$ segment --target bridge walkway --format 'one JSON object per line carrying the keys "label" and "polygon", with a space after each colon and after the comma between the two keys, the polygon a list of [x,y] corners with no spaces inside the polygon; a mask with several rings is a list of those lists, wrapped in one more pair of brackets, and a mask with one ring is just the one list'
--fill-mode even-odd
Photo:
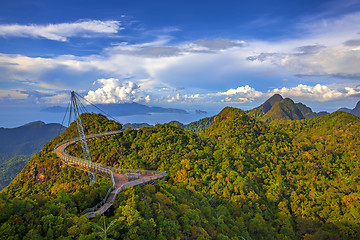
{"label": "bridge walkway", "polygon": [[[54,152],[65,164],[91,173],[100,174],[111,178],[112,182],[112,187],[108,191],[104,199],[94,207],[85,210],[81,213],[92,219],[97,214],[102,214],[113,205],[114,202],[118,193],[127,188],[133,186],[142,185],[156,181],[167,176],[166,171],[139,170],[127,169],[119,169],[93,162],[84,159],[69,155],[66,151],[67,148],[72,145],[77,143],[81,139],[75,138],[61,142],[54,147]],[[86,136],[86,140],[112,136],[114,135],[121,134],[123,130],[96,134]]]}

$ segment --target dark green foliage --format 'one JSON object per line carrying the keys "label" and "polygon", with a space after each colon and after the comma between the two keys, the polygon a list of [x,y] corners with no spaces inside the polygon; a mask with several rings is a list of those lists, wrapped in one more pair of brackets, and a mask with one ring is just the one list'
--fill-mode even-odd
{"label": "dark green foliage", "polygon": [[263,104],[258,107],[251,110],[248,113],[250,116],[257,117],[265,115],[271,109],[274,104],[283,100],[282,96],[278,94],[275,94],[270,98]]}
{"label": "dark green foliage", "polygon": [[305,118],[302,113],[291,99],[287,98],[286,98],[281,101],[274,104],[270,110],[264,115],[259,119],[269,122],[276,119],[293,120],[298,120],[303,119]]}
{"label": "dark green foliage", "polygon": [[30,159],[32,155],[20,155],[12,156],[4,155],[0,155],[0,191],[5,187],[15,178]]}
{"label": "dark green foliage", "polygon": [[[35,194],[41,194],[46,195],[55,194],[62,188],[70,192],[76,191],[79,184],[87,186],[88,184],[88,177],[82,171],[67,167],[60,161],[53,152],[54,146],[58,143],[66,139],[78,137],[76,124],[74,121],[62,134],[62,135],[45,144],[41,151],[35,154],[19,174],[4,191],[10,196],[23,198]],[[113,121],[108,120],[107,118],[100,114],[81,114],[84,127],[85,134],[92,134],[102,132],[112,131],[121,129],[121,125]]]}
{"label": "dark green foliage", "polygon": [[302,103],[294,103],[290,98],[283,99],[279,94],[275,94],[263,104],[258,107],[248,111],[248,114],[253,117],[255,117],[264,121],[269,122],[280,119],[285,120],[297,120],[317,117],[322,116],[329,114],[328,112],[318,112],[320,113],[313,112],[311,108],[306,106]]}
{"label": "dark green foliage", "polygon": [[[213,123],[198,135],[168,124],[160,124],[135,130],[128,128],[120,135],[106,139],[99,139],[88,142],[93,161],[121,168],[133,168],[166,170],[169,176],[156,187],[151,185],[127,189],[118,196],[113,209],[106,220],[107,224],[116,220],[109,235],[113,239],[300,239],[360,239],[360,167],[360,119],[351,114],[337,112],[324,117],[296,121],[274,120],[270,124],[256,119],[238,109],[227,107],[215,116]],[[20,174],[0,196],[0,235],[6,238],[17,234],[18,238],[35,236],[39,239],[69,237],[76,239],[96,239],[98,230],[89,222],[103,224],[105,216],[90,220],[78,215],[80,211],[99,200],[108,186],[105,180],[92,187],[88,185],[87,175],[82,172],[63,166],[50,153],[55,143],[76,133],[73,128],[69,128],[61,137],[47,144],[29,163]],[[97,115],[93,121],[85,120],[90,126],[88,132],[117,128],[117,125]],[[50,165],[43,173],[47,181],[40,181],[37,173],[31,178],[26,178],[35,164],[37,169],[45,168],[43,164]],[[71,149],[72,154],[81,154],[79,147],[75,146]],[[52,171],[55,177],[47,175],[47,171]],[[60,172],[54,173],[53,167]],[[22,200],[13,197],[18,195]]]}
{"label": "dark green foliage", "polygon": [[214,117],[207,117],[194,122],[192,122],[190,123],[185,125],[177,121],[172,121],[167,124],[174,126],[175,126],[188,131],[196,133],[200,133],[203,130],[209,127],[213,124],[214,120]]}
{"label": "dark green foliage", "polygon": [[313,110],[309,107],[308,107],[302,103],[295,103],[296,107],[299,109],[302,114],[304,118],[314,118],[318,116],[318,114],[312,111]]}
{"label": "dark green foliage", "polygon": [[16,128],[0,128],[0,191],[10,183],[15,176],[19,174],[22,169],[29,160],[31,156],[42,148],[44,144],[63,131],[65,128],[58,124],[53,123],[51,124],[46,124],[40,121],[32,122]]}
{"label": "dark green foliage", "polygon": [[149,127],[153,126],[146,123],[127,123],[123,125],[124,130],[125,129],[129,127],[136,129],[143,127]]}
{"label": "dark green foliage", "polygon": [[356,105],[354,109],[350,110],[352,111],[350,112],[356,116],[360,117],[360,100]]}
{"label": "dark green foliage", "polygon": [[351,113],[355,115],[356,116],[360,117],[360,102],[359,100],[354,109],[345,108],[341,108],[337,111],[341,111]]}
{"label": "dark green foliage", "polygon": [[184,129],[185,125],[184,127],[184,124],[183,124],[178,121],[172,121],[167,124],[178,127]]}
{"label": "dark green foliage", "polygon": [[203,130],[209,127],[213,124],[214,120],[214,117],[208,117],[204,118],[194,122],[192,122],[184,126],[184,129],[188,131],[196,133],[200,133]]}
{"label": "dark green foliage", "polygon": [[[49,124],[43,123],[45,122],[37,121],[15,128],[0,128],[0,154],[17,155],[24,155],[33,154],[40,150],[45,143],[49,141],[54,137],[58,135],[61,125],[53,123]],[[64,128],[61,129],[64,130]]]}

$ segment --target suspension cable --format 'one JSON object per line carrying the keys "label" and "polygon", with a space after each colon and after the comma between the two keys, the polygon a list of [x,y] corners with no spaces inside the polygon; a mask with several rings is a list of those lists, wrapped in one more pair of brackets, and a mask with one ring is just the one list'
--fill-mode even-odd
{"label": "suspension cable", "polygon": [[66,118],[66,115],[70,105],[70,102],[69,102],[66,109],[62,122],[59,128],[58,135],[59,136],[63,126],[65,118]]}
{"label": "suspension cable", "polygon": [[87,100],[83,97],[77,93],[74,93],[81,98],[94,107],[103,113],[107,116],[111,118],[115,121],[119,123],[120,122],[109,114],[105,112],[98,107],[94,104]]}

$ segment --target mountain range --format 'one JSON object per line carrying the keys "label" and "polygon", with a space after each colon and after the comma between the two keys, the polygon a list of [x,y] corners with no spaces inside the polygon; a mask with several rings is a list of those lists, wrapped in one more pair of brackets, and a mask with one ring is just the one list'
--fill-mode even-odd
{"label": "mountain range", "polygon": [[44,144],[50,141],[54,137],[61,133],[65,129],[59,124],[54,123],[46,124],[40,121],[35,121],[16,128],[0,128],[0,190],[7,186],[11,181],[22,169],[30,159],[32,155],[40,150]]}
{"label": "mountain range", "polygon": [[360,117],[360,100],[353,109],[345,108],[341,108],[337,111],[341,111],[351,113],[359,117]]}
{"label": "mountain range", "polygon": [[327,112],[318,112],[320,113],[313,112],[311,108],[307,106],[302,103],[294,103],[294,101],[289,98],[283,98],[280,94],[275,94],[261,105],[247,112],[249,115],[260,119],[268,122],[276,119],[293,120],[297,120],[310,118],[314,118],[320,116],[324,116],[328,114]]}
{"label": "mountain range", "polygon": [[[120,193],[110,211],[93,219],[88,219],[80,213],[85,209],[92,207],[102,200],[110,186],[110,180],[97,175],[98,183],[91,185],[85,172],[64,164],[51,152],[58,142],[77,136],[76,124],[72,123],[60,136],[45,144],[41,151],[34,155],[18,176],[0,193],[0,236],[5,239],[97,239],[99,233],[98,226],[112,226],[107,236],[113,239],[286,239],[360,239],[360,226],[359,165],[360,119],[352,114],[339,111],[320,117],[293,121],[265,122],[237,108],[226,107],[212,119],[212,123],[197,134],[169,124],[157,124],[153,127],[144,127],[137,130],[128,128],[121,134],[108,139],[100,138],[87,142],[94,162],[125,169],[143,169],[167,171],[168,177],[159,182],[157,186],[149,185],[130,188]],[[99,114],[83,114],[84,130],[86,134],[117,130],[122,127]],[[277,101],[270,101],[271,107],[261,117],[274,110],[274,115],[290,118],[305,116],[288,98]],[[70,154],[81,157],[81,147],[73,146],[68,149]]]}
{"label": "mountain range", "polygon": [[35,121],[37,122],[32,122],[19,127],[13,128],[4,128],[0,127],[0,154],[16,155],[33,154],[40,150],[45,143],[49,141],[54,137],[61,133],[65,129],[60,124],[56,123],[52,123],[46,124],[41,121]]}

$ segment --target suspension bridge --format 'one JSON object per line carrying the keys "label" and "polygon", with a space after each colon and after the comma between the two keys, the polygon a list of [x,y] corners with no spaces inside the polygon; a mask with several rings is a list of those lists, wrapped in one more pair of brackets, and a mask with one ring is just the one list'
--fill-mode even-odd
{"label": "suspension bridge", "polygon": [[[70,113],[72,108],[75,115],[79,137],[66,140],[57,144],[54,148],[54,152],[60,159],[64,163],[69,166],[88,172],[90,181],[92,183],[96,182],[95,174],[101,175],[110,178],[112,182],[112,184],[103,200],[93,207],[86,209],[81,213],[84,214],[89,218],[93,218],[98,214],[103,214],[112,206],[118,194],[125,189],[129,187],[154,183],[158,180],[167,176],[165,171],[142,170],[126,169],[120,169],[104,165],[91,161],[91,159],[87,144],[87,141],[93,140],[101,138],[105,138],[117,135],[122,134],[123,130],[94,134],[85,136],[80,116],[79,107],[80,102],[75,92],[71,92]],[[67,149],[71,146],[76,144],[80,142],[83,152],[84,158],[73,156],[67,153]]]}

